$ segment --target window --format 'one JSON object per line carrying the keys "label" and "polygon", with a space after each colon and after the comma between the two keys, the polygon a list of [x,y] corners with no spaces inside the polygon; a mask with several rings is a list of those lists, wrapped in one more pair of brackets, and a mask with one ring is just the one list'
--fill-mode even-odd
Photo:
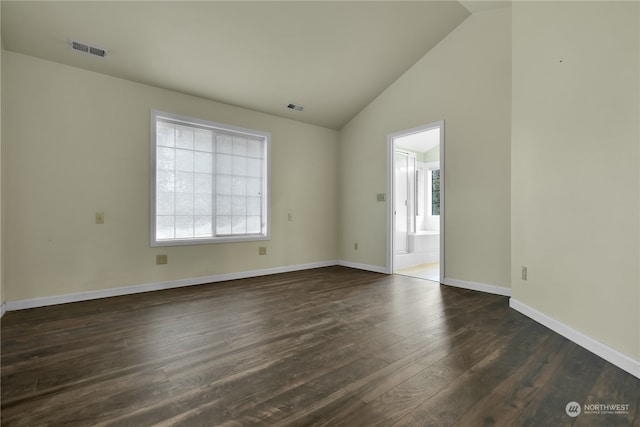
{"label": "window", "polygon": [[440,215],[440,169],[435,169],[430,171],[431,179],[431,215],[435,216]]}
{"label": "window", "polygon": [[151,162],[152,166],[151,217],[151,246],[157,246],[240,241],[269,239],[269,168],[270,134],[156,111],[151,112]]}

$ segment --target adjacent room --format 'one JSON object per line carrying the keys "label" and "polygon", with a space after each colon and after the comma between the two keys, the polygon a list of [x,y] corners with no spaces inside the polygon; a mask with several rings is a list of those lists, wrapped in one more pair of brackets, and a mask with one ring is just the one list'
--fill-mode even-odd
{"label": "adjacent room", "polygon": [[0,178],[1,426],[193,426],[244,425],[313,426],[637,425],[640,421],[640,3],[636,1],[0,1]]}
{"label": "adjacent room", "polygon": [[441,149],[444,133],[444,123],[440,122],[417,129],[410,130],[391,137],[390,147],[393,151],[393,167],[389,167],[390,175],[392,200],[389,205],[393,211],[389,216],[393,219],[392,233],[394,237],[391,241],[393,248],[392,271],[399,274],[422,278],[440,283],[443,278],[440,274],[442,262],[440,247],[445,235],[441,234],[443,214],[441,214],[441,198],[444,199],[444,181],[439,178],[444,175],[441,157]]}

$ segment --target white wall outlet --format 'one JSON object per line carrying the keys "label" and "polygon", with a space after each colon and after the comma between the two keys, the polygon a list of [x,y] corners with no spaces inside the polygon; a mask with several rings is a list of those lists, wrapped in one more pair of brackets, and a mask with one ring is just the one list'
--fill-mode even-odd
{"label": "white wall outlet", "polygon": [[527,267],[523,266],[521,268],[521,279],[526,281],[527,279]]}

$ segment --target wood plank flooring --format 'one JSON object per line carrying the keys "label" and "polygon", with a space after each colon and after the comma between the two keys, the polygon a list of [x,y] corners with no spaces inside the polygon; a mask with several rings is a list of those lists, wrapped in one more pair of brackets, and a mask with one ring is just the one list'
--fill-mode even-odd
{"label": "wood plank flooring", "polygon": [[[402,276],[390,276],[339,267],[319,269],[6,313],[2,319],[1,414],[3,426],[344,426],[640,426],[640,381],[596,356],[511,309],[507,298],[444,286],[428,281]],[[630,405],[626,414],[581,414],[572,419],[564,408],[569,402]]]}

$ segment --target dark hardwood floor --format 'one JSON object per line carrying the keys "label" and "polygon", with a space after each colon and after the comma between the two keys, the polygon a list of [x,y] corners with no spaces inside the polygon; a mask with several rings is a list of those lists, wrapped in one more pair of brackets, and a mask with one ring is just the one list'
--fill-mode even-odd
{"label": "dark hardwood floor", "polygon": [[[340,426],[632,426],[640,425],[640,381],[596,356],[511,309],[507,298],[438,285],[432,282],[400,276],[390,276],[339,267],[326,268],[6,313],[2,319],[1,426],[233,426],[256,425],[299,426],[315,425]],[[630,405],[626,414],[568,416],[564,408],[569,402]]]}

